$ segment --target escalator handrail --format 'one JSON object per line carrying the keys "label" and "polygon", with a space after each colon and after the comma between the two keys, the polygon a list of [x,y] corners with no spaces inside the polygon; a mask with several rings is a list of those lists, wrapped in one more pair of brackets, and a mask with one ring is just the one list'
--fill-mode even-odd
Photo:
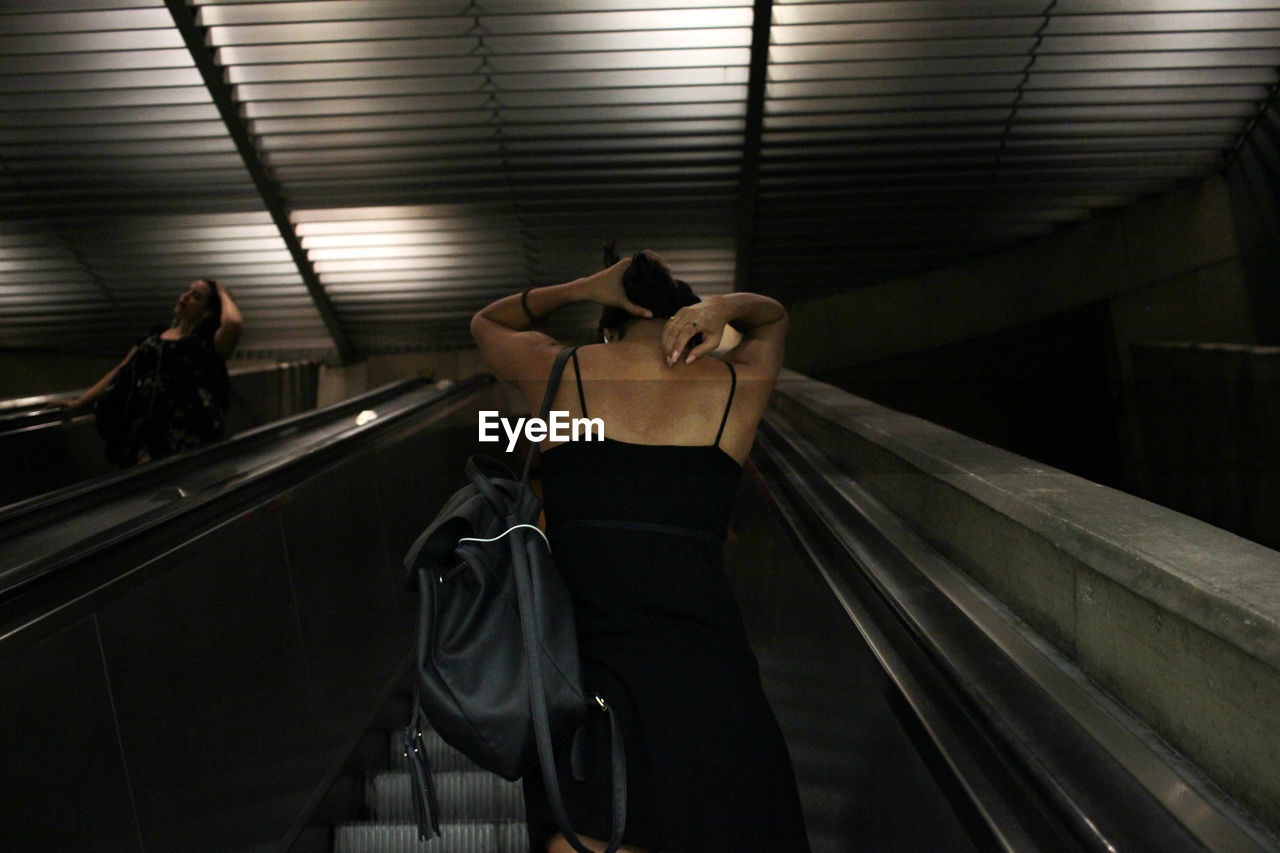
{"label": "escalator handrail", "polygon": [[[1163,851],[1221,849],[1260,851],[1277,849],[1230,802],[1207,795],[1208,786],[1187,779],[1151,741],[1134,733],[1141,728],[1139,721],[1117,722],[1125,709],[1098,704],[1104,700],[1059,670],[1016,629],[958,578],[963,574],[912,534],[905,525],[865,492],[851,499],[848,492],[859,488],[842,474],[839,490],[831,483],[830,462],[773,412],[761,426],[761,449],[778,473],[771,486],[786,492],[789,506],[813,519],[832,536],[840,539],[849,558],[837,573],[853,563],[918,647],[907,653],[924,655],[946,677],[948,690],[964,697],[967,713],[983,727],[984,740],[998,745],[1033,783],[1043,800],[1086,850],[1126,849],[1123,838],[1154,837]],[[923,608],[929,595],[953,611],[942,617]],[[1043,731],[1044,719],[1058,719],[1062,725],[1051,733]],[[900,544],[914,538],[917,550],[909,556]],[[1051,750],[1044,749],[1047,738],[1058,741]],[[1026,704],[1004,702],[1015,694]],[[946,573],[954,575],[948,587]]]}
{"label": "escalator handrail", "polygon": [[424,379],[412,378],[391,383],[326,407],[303,412],[241,432],[225,440],[164,459],[125,469],[34,496],[0,508],[0,538],[42,523],[29,520],[41,514],[47,517],[65,517],[87,503],[96,503],[104,495],[149,488],[150,484],[170,476],[174,465],[192,467],[208,464],[275,440],[282,435],[324,424],[378,404],[382,401],[426,384]]}
{"label": "escalator handrail", "polygon": [[[62,399],[77,399],[89,388],[84,386],[72,389],[0,399],[0,419],[11,413],[53,408],[52,402]],[[302,358],[300,359],[283,360],[270,364],[263,364],[239,366],[228,365],[228,375],[233,378],[244,375],[264,373],[310,365],[319,365],[314,359]]]}
{"label": "escalator handrail", "polygon": [[80,396],[85,389],[77,389],[68,391],[8,398],[0,400],[0,418],[7,417],[13,414],[54,408],[53,401],[61,399],[74,399]]}
{"label": "escalator handrail", "polygon": [[75,419],[67,417],[66,411],[60,408],[44,406],[26,409],[6,414],[0,412],[0,435],[41,428],[57,427],[63,423]]}
{"label": "escalator handrail", "polygon": [[[76,390],[0,400],[0,434],[40,427],[50,428],[71,421],[94,416],[91,407],[69,419],[64,409],[53,404],[60,399],[75,399],[82,395],[85,389]],[[314,365],[318,366],[316,362],[306,359],[292,361],[284,361],[273,364],[232,368],[228,370],[231,380],[244,376],[277,372]],[[232,394],[236,393],[233,381]]]}
{"label": "escalator handrail", "polygon": [[[431,410],[445,409],[452,402],[487,387],[495,381],[489,374],[479,374],[436,390],[414,405],[377,418],[362,426],[345,431],[321,442],[310,444],[304,451],[256,468],[241,470],[207,494],[193,494],[141,516],[131,518],[86,540],[17,565],[0,567],[0,599],[6,598],[25,587],[75,565],[98,553],[139,537],[161,525],[197,511],[210,502],[233,496],[270,477],[282,477],[294,472],[300,476],[309,476],[329,461],[350,453],[409,419]],[[426,383],[418,380],[392,384],[329,409],[330,417],[307,417],[310,413],[288,419],[283,430],[264,426],[253,431],[252,442],[238,444],[239,452],[246,452],[271,440],[284,441],[305,436],[307,428],[318,429],[333,422],[332,408],[346,414],[420,390]],[[201,467],[229,460],[237,451],[233,448],[222,447],[202,458],[195,454],[170,461],[181,463],[181,467],[167,466],[161,471],[175,473],[193,470],[193,457]],[[148,488],[155,488],[160,475],[152,474],[144,478]]]}

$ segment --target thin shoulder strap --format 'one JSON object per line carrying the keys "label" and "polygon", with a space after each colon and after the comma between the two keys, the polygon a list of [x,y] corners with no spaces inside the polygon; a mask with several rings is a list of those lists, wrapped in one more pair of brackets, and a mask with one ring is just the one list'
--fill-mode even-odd
{"label": "thin shoulder strap", "polygon": [[572,359],[574,364],[578,395],[582,412],[584,418],[588,417],[581,378],[581,373],[578,358],[576,354],[577,347],[572,347]]}
{"label": "thin shoulder strap", "polygon": [[736,371],[732,363],[725,361],[725,363],[729,369],[731,374],[731,386],[727,403],[726,404],[719,429],[714,445],[718,447],[725,427],[736,388]]}
{"label": "thin shoulder strap", "polygon": [[[540,409],[539,418],[545,422],[547,418],[566,363],[570,357],[576,352],[577,346],[565,348],[558,354],[551,371]],[[521,481],[528,480],[540,446],[537,442],[532,442],[529,450]]]}

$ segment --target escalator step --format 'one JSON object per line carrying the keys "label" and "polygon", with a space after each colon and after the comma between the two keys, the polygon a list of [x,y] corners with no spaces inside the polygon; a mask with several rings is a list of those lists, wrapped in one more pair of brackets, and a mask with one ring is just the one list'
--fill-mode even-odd
{"label": "escalator step", "polygon": [[[508,782],[493,774],[480,770],[434,772],[433,776],[442,821],[524,821],[524,807],[520,783]],[[380,773],[367,780],[366,803],[376,821],[414,821],[410,774],[403,773]]]}
{"label": "escalator step", "polygon": [[416,825],[399,823],[391,824],[349,824],[336,827],[334,838],[334,853],[491,853],[526,853],[529,845],[526,829],[522,822],[495,822],[486,822],[442,824],[440,837],[424,842],[419,839]]}
{"label": "escalator step", "polygon": [[[429,730],[423,732],[423,742],[426,747],[429,766],[433,772],[476,770],[480,769],[464,755],[443,741],[438,733]],[[391,754],[391,769],[398,771],[408,771],[408,761],[403,752],[400,731],[390,732]]]}

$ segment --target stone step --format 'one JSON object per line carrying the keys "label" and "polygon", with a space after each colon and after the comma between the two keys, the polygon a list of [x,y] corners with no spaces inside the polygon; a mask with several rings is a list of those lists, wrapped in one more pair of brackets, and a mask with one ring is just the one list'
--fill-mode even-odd
{"label": "stone step", "polygon": [[419,840],[417,825],[410,823],[345,824],[335,828],[333,853],[527,853],[529,845],[526,828],[523,822],[511,821],[476,821],[466,822],[441,823],[441,836],[428,841]]}
{"label": "stone step", "polygon": [[[433,772],[441,821],[524,821],[524,806],[520,783],[506,781],[496,775],[480,770]],[[366,783],[366,803],[374,820],[392,822],[411,822],[415,820],[410,774],[406,772],[386,772],[370,777]]]}

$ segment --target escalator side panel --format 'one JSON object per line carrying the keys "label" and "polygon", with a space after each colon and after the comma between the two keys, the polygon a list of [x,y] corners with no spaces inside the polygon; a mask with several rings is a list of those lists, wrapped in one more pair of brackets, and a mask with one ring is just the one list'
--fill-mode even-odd
{"label": "escalator side panel", "polygon": [[1168,750],[1147,735],[1125,710],[1044,655],[1043,643],[850,478],[838,472],[827,476],[831,460],[781,419],[769,418],[762,430],[768,484],[803,550],[808,551],[901,689],[910,706],[1007,849],[1172,850],[1280,850],[1232,804],[1183,774],[1190,767],[1170,763]]}
{"label": "escalator side panel", "polygon": [[367,702],[400,672],[414,627],[413,617],[396,568],[398,554],[390,553],[385,539],[383,514],[378,511],[378,466],[375,458],[359,457],[316,477],[309,489],[294,496],[282,510],[281,518],[289,545],[288,560],[305,651],[313,671],[325,675],[316,682],[313,713],[326,720],[325,728],[315,733],[319,742],[341,745],[364,720]]}
{"label": "escalator side panel", "polygon": [[107,461],[92,418],[80,418],[67,422],[54,422],[0,434],[0,507],[92,477],[106,474],[115,470]]}
{"label": "escalator side panel", "polygon": [[324,751],[315,749],[311,709],[315,700],[303,642],[299,632],[279,516],[273,514],[222,528],[200,539],[171,570],[105,606],[99,615],[103,647],[117,708],[120,734],[136,796],[137,817],[147,850],[243,849],[265,838],[283,839],[293,810],[302,806],[307,792],[288,783],[323,771]]}
{"label": "escalator side panel", "polygon": [[130,788],[115,726],[111,692],[107,678],[94,617],[86,617],[33,645],[21,655],[0,662],[0,679],[4,699],[0,703],[0,732],[4,733],[4,771],[0,776],[0,848],[11,850],[109,850],[131,853],[142,849],[132,810]]}

